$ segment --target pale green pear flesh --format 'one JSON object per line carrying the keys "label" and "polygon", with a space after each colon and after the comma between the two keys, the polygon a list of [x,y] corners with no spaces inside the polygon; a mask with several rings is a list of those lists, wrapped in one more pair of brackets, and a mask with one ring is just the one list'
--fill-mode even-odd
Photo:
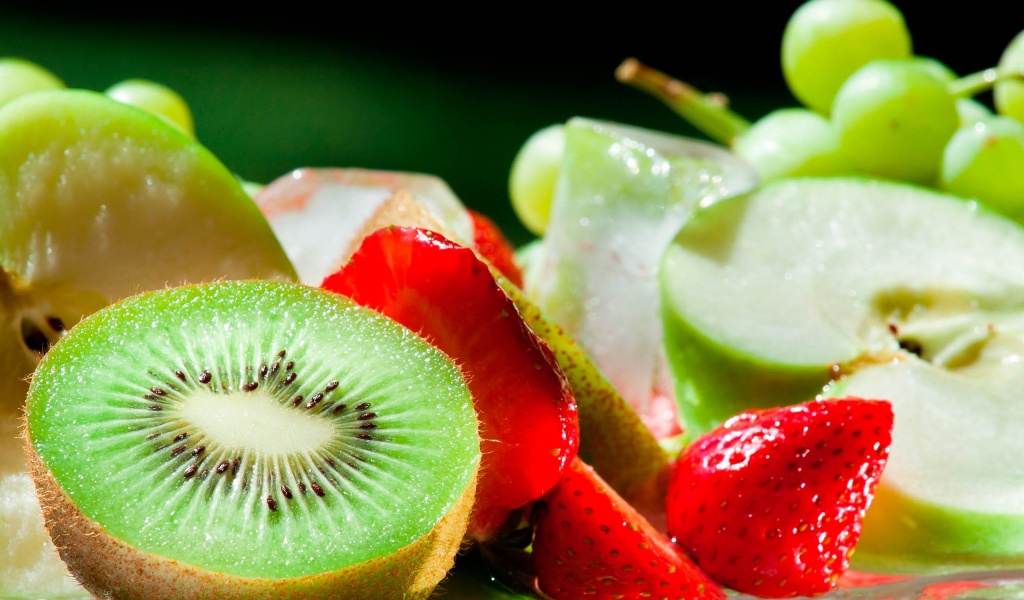
{"label": "pale green pear flesh", "polygon": [[849,394],[888,399],[893,402],[897,422],[892,453],[880,487],[878,504],[870,511],[864,532],[863,554],[879,564],[924,564],[939,568],[960,565],[1024,564],[1024,428],[1018,394],[1024,379],[1024,229],[962,200],[903,185],[853,179],[779,181],[744,197],[722,201],[698,213],[682,230],[665,257],[662,274],[667,344],[685,424],[695,434],[718,424],[740,409],[800,402],[819,394]]}

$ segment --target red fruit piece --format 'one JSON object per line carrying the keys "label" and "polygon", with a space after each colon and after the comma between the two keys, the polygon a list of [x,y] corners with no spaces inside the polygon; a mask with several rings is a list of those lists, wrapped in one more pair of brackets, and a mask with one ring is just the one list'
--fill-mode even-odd
{"label": "red fruit piece", "polygon": [[504,275],[511,282],[521,288],[523,284],[523,276],[522,271],[515,258],[515,253],[511,244],[497,225],[487,217],[479,212],[467,209],[472,220],[474,231],[474,243],[476,250]]}
{"label": "red fruit piece", "polygon": [[726,597],[721,588],[707,577],[697,566],[616,493],[587,465],[576,458],[564,473],[559,485],[538,505],[532,554],[540,592],[556,600],[589,598],[602,599],[720,599]]}
{"label": "red fruit piece", "polygon": [[420,228],[386,227],[366,237],[347,265],[324,280],[322,287],[351,297],[358,303],[381,312],[424,337],[459,363],[470,387],[480,423],[481,448],[483,456],[470,534],[481,541],[492,537],[511,512],[541,497],[556,484],[562,471],[577,453],[579,436],[576,406],[570,387],[547,346],[530,329],[474,251],[450,241],[439,234]]}
{"label": "red fruit piece", "polygon": [[742,413],[689,445],[673,467],[667,502],[668,532],[712,578],[727,587],[762,597],[785,597],[820,594],[832,589],[849,566],[849,558],[860,535],[863,519],[888,457],[893,421],[891,405],[885,400],[846,399],[822,400],[781,408]]}

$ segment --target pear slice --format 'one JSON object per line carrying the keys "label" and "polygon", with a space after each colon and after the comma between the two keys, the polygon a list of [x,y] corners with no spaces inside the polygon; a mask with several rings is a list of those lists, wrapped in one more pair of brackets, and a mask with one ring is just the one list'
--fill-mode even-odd
{"label": "pear slice", "polygon": [[1024,377],[1024,229],[963,200],[903,185],[852,179],[783,181],[704,209],[682,228],[665,255],[661,274],[667,347],[688,427],[703,432],[741,409],[798,402],[822,393],[851,394],[891,400],[897,421],[890,461],[865,526],[858,555],[886,568],[938,568],[1024,564],[1024,442],[1024,408],[1019,395]]}
{"label": "pear slice", "polygon": [[[92,92],[62,90],[37,92],[17,98],[0,108],[0,397],[0,513],[6,514],[24,504],[25,458],[18,432],[28,377],[49,345],[85,316],[114,301],[137,292],[190,282],[244,278],[295,279],[295,272],[262,215],[233,176],[209,151],[151,114]],[[39,526],[9,530],[1,517],[0,539],[8,540],[22,554],[0,567],[0,596],[11,585],[18,592],[33,594],[35,590],[20,589],[30,571],[40,564],[18,540],[30,540]],[[42,549],[39,556],[56,558],[56,553]]]}

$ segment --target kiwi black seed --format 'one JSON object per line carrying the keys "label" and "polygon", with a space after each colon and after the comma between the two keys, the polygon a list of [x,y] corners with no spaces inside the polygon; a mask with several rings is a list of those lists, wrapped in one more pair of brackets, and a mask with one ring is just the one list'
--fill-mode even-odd
{"label": "kiwi black seed", "polygon": [[[476,419],[464,380],[451,360],[400,326],[337,295],[294,284],[249,281],[217,283],[163,290],[134,297],[86,318],[52,347],[33,377],[28,404],[27,431],[47,523],[72,570],[96,594],[140,586],[105,576],[93,582],[99,561],[92,539],[99,527],[119,549],[111,560],[125,562],[124,552],[137,553],[151,571],[150,562],[182,564],[203,574],[196,580],[232,581],[216,591],[247,589],[255,579],[278,582],[274,595],[284,595],[282,582],[319,580],[313,587],[324,589],[324,573],[347,571],[365,586],[375,579],[358,569],[401,554],[441,555],[438,580],[449,564],[464,530],[466,513],[479,459]],[[406,549],[437,534],[438,524],[455,520],[455,531],[446,531],[443,551],[412,552]],[[378,597],[415,595],[401,577],[380,577]],[[421,578],[422,565],[409,567],[409,578]],[[83,544],[93,548],[92,556],[79,556]],[[423,594],[434,584],[419,582]],[[330,594],[343,596],[335,583]]]}

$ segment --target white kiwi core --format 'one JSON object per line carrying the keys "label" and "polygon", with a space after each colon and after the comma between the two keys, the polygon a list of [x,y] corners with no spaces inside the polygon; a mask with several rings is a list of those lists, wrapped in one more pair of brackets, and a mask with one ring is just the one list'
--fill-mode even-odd
{"label": "white kiwi core", "polygon": [[197,431],[206,437],[217,440],[226,452],[241,451],[260,452],[271,455],[286,456],[327,446],[338,432],[332,422],[316,418],[308,413],[291,410],[270,395],[259,391],[249,394],[238,392],[225,395],[202,390],[185,400],[176,410],[183,419],[192,423]]}

